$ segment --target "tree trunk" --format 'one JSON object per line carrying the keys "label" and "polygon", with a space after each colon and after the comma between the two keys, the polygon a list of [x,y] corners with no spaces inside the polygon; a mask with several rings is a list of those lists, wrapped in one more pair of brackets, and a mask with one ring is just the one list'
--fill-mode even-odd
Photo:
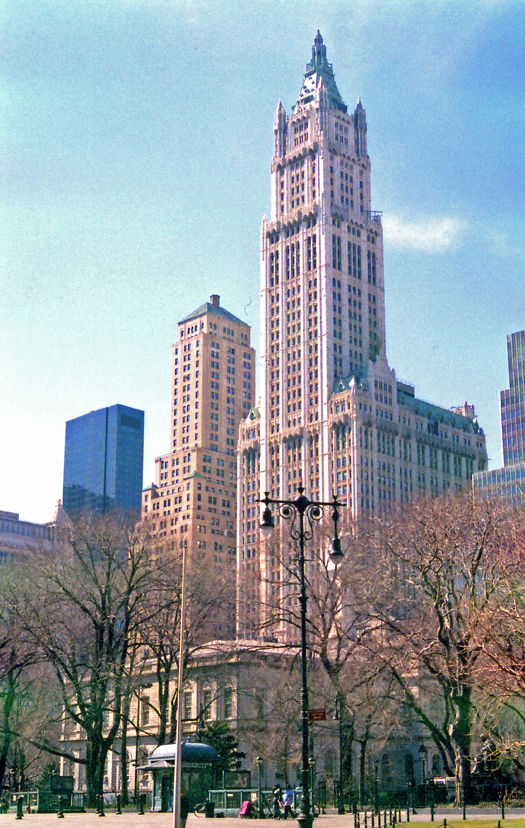
{"label": "tree trunk", "polygon": [[127,693],[123,700],[123,707],[121,727],[121,747],[120,756],[121,778],[121,801],[123,806],[128,805],[129,801],[129,768],[127,746],[127,734],[129,721],[130,703],[130,697]]}
{"label": "tree trunk", "polygon": [[365,789],[366,771],[367,741],[366,740],[359,740],[360,750],[359,762],[360,766],[359,775],[359,802],[361,805],[364,801]]}
{"label": "tree trunk", "polygon": [[455,750],[456,804],[460,805],[464,798],[465,803],[470,803],[472,798],[471,783],[471,750],[472,702],[472,691],[471,687],[463,685],[452,693],[452,702],[454,706],[455,715],[451,730],[451,737],[453,741]]}
{"label": "tree trunk", "polygon": [[88,805],[91,807],[96,807],[97,801],[97,797],[103,795],[105,769],[108,749],[103,743],[101,737],[91,732],[88,736],[86,755],[86,778]]}
{"label": "tree trunk", "polygon": [[7,758],[11,742],[10,718],[16,695],[16,678],[11,674],[9,674],[7,691],[4,697],[2,716],[3,727],[2,728],[2,738],[0,744],[0,788],[3,788],[4,779],[7,762]]}
{"label": "tree trunk", "polygon": [[170,734],[170,742],[174,742],[176,738],[177,720],[177,709],[178,699],[176,693],[171,702],[171,711]]}
{"label": "tree trunk", "polygon": [[[351,790],[353,798],[354,794],[353,763],[352,748],[354,738],[354,726],[353,723],[347,725],[343,731],[342,738],[342,764],[343,778],[339,781],[344,788],[344,782],[346,782],[346,791]],[[345,791],[342,789],[343,795]]]}

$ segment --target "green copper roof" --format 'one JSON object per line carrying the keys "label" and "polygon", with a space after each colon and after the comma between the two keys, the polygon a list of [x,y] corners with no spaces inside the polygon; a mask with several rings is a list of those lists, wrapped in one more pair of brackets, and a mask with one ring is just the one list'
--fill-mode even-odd
{"label": "green copper roof", "polygon": [[248,324],[242,321],[233,314],[223,308],[219,305],[214,304],[210,302],[206,302],[191,313],[179,321],[179,324],[181,324],[209,313],[213,314],[234,322],[246,325]]}
{"label": "green copper roof", "polygon": [[413,390],[407,393],[407,386],[403,383],[397,383],[397,397],[399,405],[404,405],[411,408],[415,414],[423,417],[431,421],[436,424],[440,423],[468,431],[471,429],[477,434],[480,430],[477,421],[458,413],[418,398],[414,395]]}
{"label": "green copper roof", "polygon": [[[415,414],[425,418],[435,425],[440,423],[467,431],[473,430],[476,434],[481,431],[477,421],[451,410],[415,397],[414,387],[405,383],[397,381],[397,400],[399,405],[411,408]],[[358,388],[367,382],[366,372],[362,371],[334,381],[333,388],[333,393],[338,394],[354,386]]]}
{"label": "green copper roof", "polygon": [[337,109],[347,113],[347,108],[342,99],[337,87],[332,66],[326,59],[326,47],[323,42],[323,38],[318,30],[312,49],[312,58],[310,62],[306,64],[306,69],[303,84],[295,107],[305,105],[311,101],[319,78],[322,78],[327,89],[330,108]]}

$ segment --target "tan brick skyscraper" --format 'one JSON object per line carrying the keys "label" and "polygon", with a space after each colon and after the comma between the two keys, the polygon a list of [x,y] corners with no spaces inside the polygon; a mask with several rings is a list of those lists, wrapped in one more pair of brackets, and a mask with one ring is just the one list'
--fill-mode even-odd
{"label": "tan brick skyscraper", "polygon": [[[172,364],[171,450],[155,460],[155,483],[143,492],[142,516],[150,521],[153,530],[159,538],[178,547],[181,541],[187,542],[187,549],[194,559],[200,555],[219,572],[229,572],[235,582],[236,472],[236,446],[240,420],[247,416],[254,403],[254,352],[250,345],[250,327],[220,305],[219,295],[212,295],[209,300],[179,322],[177,342],[173,345]],[[234,604],[215,625],[214,635],[224,638],[232,637],[234,629]],[[209,568],[202,577],[213,577]]]}

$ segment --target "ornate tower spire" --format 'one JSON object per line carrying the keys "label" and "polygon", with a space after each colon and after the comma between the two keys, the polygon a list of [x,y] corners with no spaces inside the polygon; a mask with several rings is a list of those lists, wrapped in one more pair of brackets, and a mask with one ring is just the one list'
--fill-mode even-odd
{"label": "ornate tower spire", "polygon": [[305,106],[314,100],[313,94],[320,78],[322,78],[327,89],[328,93],[328,99],[330,108],[337,109],[343,112],[347,112],[347,107],[344,103],[338,90],[332,66],[327,60],[326,51],[322,36],[318,29],[312,49],[312,58],[310,62],[306,64],[306,69],[303,84],[293,111],[296,111],[297,107]]}

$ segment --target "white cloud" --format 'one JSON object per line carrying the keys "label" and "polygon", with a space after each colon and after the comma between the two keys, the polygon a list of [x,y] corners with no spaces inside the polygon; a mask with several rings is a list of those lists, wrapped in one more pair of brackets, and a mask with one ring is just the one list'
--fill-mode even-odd
{"label": "white cloud", "polygon": [[436,253],[447,251],[460,239],[465,227],[464,221],[451,217],[432,217],[416,220],[410,220],[394,215],[385,215],[383,219],[383,227],[386,241],[394,246]]}

